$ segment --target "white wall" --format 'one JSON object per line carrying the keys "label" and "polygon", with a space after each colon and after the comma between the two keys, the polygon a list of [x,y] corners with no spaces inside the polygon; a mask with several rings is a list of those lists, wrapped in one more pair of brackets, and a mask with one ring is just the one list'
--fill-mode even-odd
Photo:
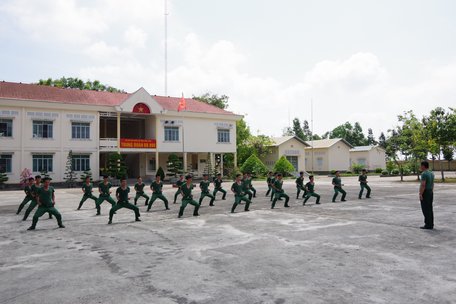
{"label": "white wall", "polygon": [[328,157],[329,163],[328,161],[329,168],[328,172],[329,171],[334,170],[339,170],[343,171],[350,170],[350,147],[341,141],[329,147]]}

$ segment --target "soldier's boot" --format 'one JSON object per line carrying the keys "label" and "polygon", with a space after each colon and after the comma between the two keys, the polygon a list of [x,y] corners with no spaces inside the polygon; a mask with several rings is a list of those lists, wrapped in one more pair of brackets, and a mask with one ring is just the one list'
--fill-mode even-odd
{"label": "soldier's boot", "polygon": [[290,198],[286,198],[284,205],[284,207],[288,208],[291,206],[288,205],[289,199]]}
{"label": "soldier's boot", "polygon": [[234,203],[231,209],[231,213],[234,213],[235,209],[236,209],[237,205],[238,204]]}
{"label": "soldier's boot", "polygon": [[165,210],[170,210],[169,206],[167,201],[164,202],[165,206]]}
{"label": "soldier's boot", "polygon": [[271,209],[274,209],[277,199],[274,199],[272,202]]}
{"label": "soldier's boot", "polygon": [[303,205],[305,205],[309,198],[310,197],[306,197],[304,200]]}
{"label": "soldier's boot", "polygon": [[178,213],[178,218],[181,218],[183,215],[185,207],[184,209],[184,207],[180,207],[179,214]]}
{"label": "soldier's boot", "polygon": [[214,200],[216,199],[212,198],[214,199],[211,199],[209,206],[214,206]]}
{"label": "soldier's boot", "polygon": [[200,205],[197,206],[196,205],[194,211],[193,216],[199,216],[198,210],[199,210]]}
{"label": "soldier's boot", "polygon": [[249,211],[250,202],[247,202],[245,207],[244,211]]}

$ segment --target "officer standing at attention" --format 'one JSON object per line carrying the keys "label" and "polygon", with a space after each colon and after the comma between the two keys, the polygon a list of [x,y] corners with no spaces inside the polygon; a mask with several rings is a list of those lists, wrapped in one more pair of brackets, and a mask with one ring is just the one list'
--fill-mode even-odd
{"label": "officer standing at attention", "polygon": [[221,173],[219,173],[218,172],[217,177],[214,181],[214,187],[213,196],[216,197],[217,192],[221,192],[223,194],[222,199],[223,201],[224,199],[225,201],[227,192],[222,188],[222,184],[223,182]]}
{"label": "officer standing at attention", "polygon": [[164,202],[166,210],[170,210],[168,206],[168,201],[166,197],[162,194],[163,183],[161,180],[161,176],[157,173],[154,183],[153,181],[150,187],[153,192],[152,197],[149,202],[147,210],[148,211],[150,210],[153,204],[157,198],[162,200]]}
{"label": "officer standing at attention", "polygon": [[16,213],[18,215],[27,203],[33,200],[32,190],[31,187],[32,187],[34,183],[34,179],[35,178],[31,177],[29,179],[28,177],[27,183],[24,188],[24,191],[26,195],[19,207]]}
{"label": "officer standing at attention", "polygon": [[315,186],[314,180],[314,176],[312,175],[310,176],[309,177],[309,181],[305,186],[306,191],[305,198],[303,204],[304,205],[305,205],[309,198],[312,197],[316,197],[316,204],[320,204],[320,195],[314,192]]}
{"label": "officer standing at attention", "polygon": [[245,211],[249,211],[249,207],[251,203],[250,199],[245,196],[245,194],[244,189],[245,189],[243,181],[241,180],[242,176],[241,174],[237,174],[235,182],[232,184],[231,191],[234,193],[235,197],[235,201],[231,209],[231,213],[235,213],[234,212],[237,206],[241,201],[245,201],[246,203],[244,210]]}
{"label": "officer standing at attention", "polygon": [[103,178],[103,182],[99,184],[98,188],[100,194],[98,199],[96,203],[97,214],[95,215],[100,215],[100,206],[105,200],[109,202],[113,208],[116,204],[116,203],[112,198],[110,195],[111,193],[110,189],[112,185],[108,180],[108,176],[104,175]]}
{"label": "officer standing at attention", "polygon": [[55,207],[55,192],[54,188],[50,186],[51,178],[47,177],[43,178],[44,185],[37,190],[35,198],[38,204],[38,208],[33,217],[32,225],[27,230],[35,230],[38,221],[40,217],[46,213],[52,214],[56,217],[58,224],[59,228],[65,228],[64,224],[63,226],[61,215]]}
{"label": "officer standing at attention", "polygon": [[142,197],[146,199],[145,204],[147,207],[150,198],[149,197],[144,191],[145,184],[142,182],[142,178],[140,177],[137,178],[137,182],[134,186],[134,191],[135,189],[136,193],[134,200],[134,204],[137,205],[137,202],[140,197]]}
{"label": "officer standing at attention", "polygon": [[303,195],[302,198],[304,198],[306,194],[306,190],[304,186],[304,173],[302,170],[299,174],[299,178],[298,176],[295,181],[296,185],[297,191],[296,199],[299,199],[299,197],[301,190],[303,191]]}
{"label": "officer standing at attention", "polygon": [[429,170],[429,164],[426,160],[421,163],[421,172],[422,170],[421,178],[421,182],[419,192],[419,197],[420,199],[422,212],[424,216],[424,221],[425,225],[419,228],[424,229],[428,229],[432,230],[434,226],[433,205],[433,200],[434,178],[434,173]]}
{"label": "officer standing at attention", "polygon": [[96,205],[97,200],[99,199],[92,194],[93,190],[93,185],[90,180],[90,176],[87,176],[86,175],[84,184],[82,186],[83,196],[81,200],[77,209],[78,210],[80,210],[86,200],[90,198],[90,199],[94,200],[94,201]]}
{"label": "officer standing at attention", "polygon": [[215,196],[210,193],[209,187],[211,182],[210,182],[208,178],[208,174],[203,174],[203,179],[200,183],[199,186],[201,190],[201,195],[199,201],[199,203],[200,207],[203,200],[205,197],[209,197],[211,199],[210,202],[209,206],[214,206],[214,204]]}
{"label": "officer standing at attention", "polygon": [[341,201],[345,201],[346,193],[342,188],[343,184],[341,183],[340,172],[338,171],[335,172],[336,176],[332,179],[332,183],[334,187],[334,194],[332,200],[332,201],[334,204],[339,192],[343,194],[342,195]]}
{"label": "officer standing at attention", "polygon": [[268,197],[270,193],[272,188],[271,183],[271,181],[273,177],[273,172],[269,171],[268,174],[266,182],[267,182],[268,189],[266,193],[266,197]]}
{"label": "officer standing at attention", "polygon": [[250,190],[250,182],[248,178],[247,173],[245,173],[243,174],[242,183],[243,191],[245,195],[248,195],[249,200],[251,200],[253,195],[253,194]]}
{"label": "officer standing at attention", "polygon": [[184,179],[184,175],[181,174],[175,184],[176,188],[177,186],[177,191],[175,192],[173,204],[176,204],[177,197],[181,194],[181,186],[185,183]]}
{"label": "officer standing at attention", "polygon": [[367,177],[367,170],[363,168],[362,173],[359,177],[359,180],[361,189],[359,193],[359,199],[362,199],[364,188],[367,190],[366,198],[370,198],[371,190],[371,189],[368,184]]}
{"label": "officer standing at attention", "polygon": [[248,172],[247,175],[249,183],[249,191],[250,189],[253,194],[254,199],[256,196],[256,190],[253,186],[252,183],[252,176],[250,172]]}
{"label": "officer standing at attention", "polygon": [[116,192],[117,204],[114,204],[109,213],[109,220],[108,224],[112,224],[112,219],[114,214],[116,214],[116,211],[122,208],[126,208],[134,211],[135,213],[135,221],[141,221],[140,219],[140,215],[139,208],[133,204],[129,203],[129,197],[130,187],[127,186],[127,183],[126,178],[121,178],[121,186],[117,188]]}
{"label": "officer standing at attention", "polygon": [[194,186],[192,183],[192,176],[190,175],[185,176],[186,182],[180,187],[182,196],[183,196],[182,201],[182,203],[179,212],[178,218],[181,218],[187,205],[190,204],[194,206],[194,211],[193,216],[199,216],[198,210],[200,205],[193,199],[192,190]]}
{"label": "officer standing at attention", "polygon": [[273,202],[271,206],[271,209],[274,209],[276,202],[281,198],[285,198],[284,208],[285,206],[286,208],[290,207],[288,204],[289,200],[289,196],[285,193],[283,189],[283,184],[282,175],[283,174],[279,173],[277,174],[277,178],[274,183],[272,187],[273,187],[275,195]]}

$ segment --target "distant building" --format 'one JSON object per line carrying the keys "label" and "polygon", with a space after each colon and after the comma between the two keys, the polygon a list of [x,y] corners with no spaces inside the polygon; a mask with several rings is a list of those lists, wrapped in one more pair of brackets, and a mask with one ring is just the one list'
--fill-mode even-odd
{"label": "distant building", "polygon": [[308,146],[305,150],[305,161],[307,170],[310,172],[326,173],[335,170],[345,171],[350,170],[350,150],[354,147],[345,140],[340,138],[335,139],[325,139],[321,140],[307,141]]}
{"label": "distant building", "polygon": [[294,166],[296,172],[305,171],[306,167],[305,160],[305,148],[309,146],[306,142],[295,136],[283,136],[285,137],[272,138],[273,144],[271,148],[272,149],[271,153],[262,160],[269,169],[273,169],[275,163],[280,157],[285,156],[290,163]]}
{"label": "distant building", "polygon": [[365,166],[366,169],[371,170],[376,170],[374,169],[379,168],[386,169],[386,155],[385,150],[378,146],[357,146],[350,149],[350,164],[357,164]]}
{"label": "distant building", "polygon": [[209,158],[214,167],[217,159],[222,160],[218,165],[219,171],[223,170],[223,153],[232,153],[236,163],[236,123],[242,116],[193,99],[186,99],[186,110],[177,112],[180,98],[152,96],[142,87],[133,93],[114,93],[62,88],[7,82],[0,82],[0,169],[8,174],[9,183],[18,183],[21,171],[25,168],[31,169],[35,175],[46,170],[57,183],[63,181],[68,152],[72,150],[74,155],[73,168],[78,173],[90,169],[95,180],[107,165],[109,153],[118,152],[124,155],[129,177],[143,176],[152,177],[160,166],[166,171],[168,157],[172,152],[182,158],[186,171],[201,174],[205,168]]}

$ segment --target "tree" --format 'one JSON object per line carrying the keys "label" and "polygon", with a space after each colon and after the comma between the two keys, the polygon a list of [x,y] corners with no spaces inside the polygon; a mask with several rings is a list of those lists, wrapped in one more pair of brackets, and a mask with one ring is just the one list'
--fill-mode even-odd
{"label": "tree", "polygon": [[68,153],[66,165],[64,180],[65,180],[69,188],[75,187],[74,186],[74,184],[76,180],[76,172],[74,171],[73,164],[73,153],[71,149]]}
{"label": "tree", "polygon": [[[304,136],[303,140],[308,141],[312,139],[316,139],[314,135],[312,134],[312,130],[310,129],[309,124],[307,120],[304,120],[302,129],[303,129]],[[318,135],[315,136],[319,137]]]}
{"label": "tree", "polygon": [[373,136],[373,132],[371,128],[369,128],[368,131],[367,141],[367,145],[372,146],[377,145],[378,143],[375,139],[374,134]]}
{"label": "tree", "polygon": [[302,126],[301,128],[301,124],[299,118],[294,118],[293,120],[293,124],[292,128],[294,136],[295,136],[303,140],[305,140],[305,136]]}
{"label": "tree", "polygon": [[331,139],[336,138],[340,138],[344,139],[348,142],[354,146],[362,146],[367,145],[367,140],[364,135],[361,125],[357,122],[353,125],[349,122],[347,122],[342,125],[338,126],[331,131],[324,134],[322,138],[329,138]]}
{"label": "tree", "polygon": [[219,96],[218,94],[213,94],[208,92],[200,96],[193,96],[192,98],[199,101],[215,106],[221,109],[226,109],[228,106],[229,101],[229,97],[227,95],[223,95]]}
{"label": "tree", "polygon": [[162,167],[159,167],[156,173],[156,175],[159,175],[162,181],[163,180],[165,179],[165,175],[164,171]]}
{"label": "tree", "polygon": [[109,155],[108,162],[108,172],[109,176],[119,179],[125,177],[126,179],[127,175],[127,168],[125,162],[121,154],[117,153],[112,153]]}
{"label": "tree", "polygon": [[253,174],[255,176],[261,175],[265,175],[267,173],[268,169],[260,159],[254,154],[252,154],[243,164],[240,168],[241,171],[245,173],[249,172]]}
{"label": "tree", "polygon": [[9,178],[8,177],[6,173],[4,172],[0,172],[0,187],[3,188],[5,183],[7,182]]}
{"label": "tree", "polygon": [[100,81],[96,80],[92,82],[89,79],[85,82],[79,78],[75,78],[69,77],[70,78],[63,77],[53,80],[52,78],[44,79],[40,79],[36,84],[40,85],[57,87],[62,88],[76,88],[82,90],[106,91],[109,92],[118,92],[125,93],[125,91],[112,87],[108,85],[101,84]]}
{"label": "tree", "polygon": [[175,177],[179,174],[181,174],[184,172],[183,169],[183,163],[179,157],[175,154],[171,154],[168,156],[167,167],[168,171],[173,174],[174,178]]}
{"label": "tree", "polygon": [[384,133],[382,131],[379,137],[379,140],[378,145],[382,148],[386,150],[386,138]]}
{"label": "tree", "polygon": [[250,150],[251,155],[253,154],[260,158],[262,158],[269,154],[271,152],[271,148],[273,144],[273,142],[270,137],[263,135],[260,135],[256,136],[251,136],[248,141],[248,146]]}
{"label": "tree", "polygon": [[86,177],[89,177],[91,182],[92,180],[92,174],[90,170],[91,169],[87,170],[83,171],[83,172],[80,177],[81,180],[84,181],[85,181]]}
{"label": "tree", "polygon": [[386,154],[396,165],[399,169],[400,173],[401,181],[403,181],[403,166],[402,162],[400,162],[399,154],[401,153],[403,144],[402,128],[398,125],[395,129],[387,130],[390,134],[386,142]]}
{"label": "tree", "polygon": [[248,141],[252,135],[251,136],[250,129],[244,119],[242,119],[238,121],[237,120],[236,125],[237,150],[238,163],[241,164],[250,156],[251,150],[250,150]]}
{"label": "tree", "polygon": [[274,171],[280,173],[281,173],[285,176],[291,175],[295,170],[294,166],[287,160],[285,156],[281,156],[277,161],[274,166]]}
{"label": "tree", "polygon": [[443,147],[442,152],[444,159],[448,161],[448,171],[452,170],[451,169],[451,161],[455,160],[454,159],[455,148],[451,146],[445,146],[447,147]]}

